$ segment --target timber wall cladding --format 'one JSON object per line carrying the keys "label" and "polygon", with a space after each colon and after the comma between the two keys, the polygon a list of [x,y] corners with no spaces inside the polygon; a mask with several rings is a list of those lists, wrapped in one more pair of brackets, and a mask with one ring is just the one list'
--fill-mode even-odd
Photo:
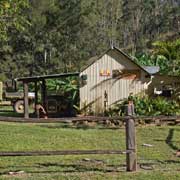
{"label": "timber wall cladding", "polygon": [[[96,114],[104,112],[104,101],[106,101],[108,107],[121,100],[128,97],[130,93],[136,94],[144,91],[145,73],[137,66],[128,59],[119,53],[112,50],[106,54],[92,64],[83,71],[82,71],[80,75],[87,75],[87,83],[80,88],[80,108],[88,107],[94,112],[96,112]],[[118,70],[121,72],[119,76],[113,78],[113,71]],[[105,98],[105,93],[107,93],[107,98]]]}

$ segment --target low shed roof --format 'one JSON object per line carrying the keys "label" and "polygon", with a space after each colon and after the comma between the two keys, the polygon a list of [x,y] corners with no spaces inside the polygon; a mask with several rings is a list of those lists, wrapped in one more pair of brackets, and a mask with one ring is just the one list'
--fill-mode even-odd
{"label": "low shed roof", "polygon": [[57,74],[45,75],[39,76],[25,77],[17,78],[14,80],[18,81],[22,81],[31,82],[40,81],[46,79],[50,79],[64,77],[75,76],[79,76],[79,72],[76,72],[72,73],[65,73]]}

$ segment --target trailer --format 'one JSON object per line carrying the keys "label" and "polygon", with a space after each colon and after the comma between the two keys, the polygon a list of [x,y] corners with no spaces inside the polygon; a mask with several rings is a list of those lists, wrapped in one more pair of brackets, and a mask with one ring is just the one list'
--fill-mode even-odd
{"label": "trailer", "polygon": [[[11,80],[13,81],[7,81],[3,83],[4,82],[0,81],[0,106],[12,106],[14,111],[17,113],[23,113],[24,111],[24,103],[23,98],[24,100],[24,95],[23,91],[17,90],[17,86],[15,81]],[[34,100],[35,94],[34,96],[34,92],[29,92],[28,94],[28,98],[29,104],[32,104]]]}

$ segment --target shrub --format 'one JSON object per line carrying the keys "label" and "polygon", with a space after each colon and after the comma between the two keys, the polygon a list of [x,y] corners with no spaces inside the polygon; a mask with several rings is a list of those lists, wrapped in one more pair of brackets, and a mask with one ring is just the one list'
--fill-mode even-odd
{"label": "shrub", "polygon": [[[134,96],[133,99],[135,107],[135,111],[136,115],[140,116],[142,115],[147,116],[166,115],[180,115],[180,105],[174,100],[169,100],[165,98],[161,97],[158,97],[154,98],[146,96],[142,97],[138,96]],[[117,104],[109,109],[106,113],[110,116],[121,116],[125,115],[125,106],[127,103],[127,99],[120,104]]]}

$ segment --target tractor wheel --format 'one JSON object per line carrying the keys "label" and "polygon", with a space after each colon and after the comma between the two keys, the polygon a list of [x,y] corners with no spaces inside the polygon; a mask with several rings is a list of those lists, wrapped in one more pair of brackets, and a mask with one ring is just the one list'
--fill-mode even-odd
{"label": "tractor wheel", "polygon": [[14,103],[13,107],[15,112],[18,113],[24,113],[24,104],[23,100],[18,100]]}

